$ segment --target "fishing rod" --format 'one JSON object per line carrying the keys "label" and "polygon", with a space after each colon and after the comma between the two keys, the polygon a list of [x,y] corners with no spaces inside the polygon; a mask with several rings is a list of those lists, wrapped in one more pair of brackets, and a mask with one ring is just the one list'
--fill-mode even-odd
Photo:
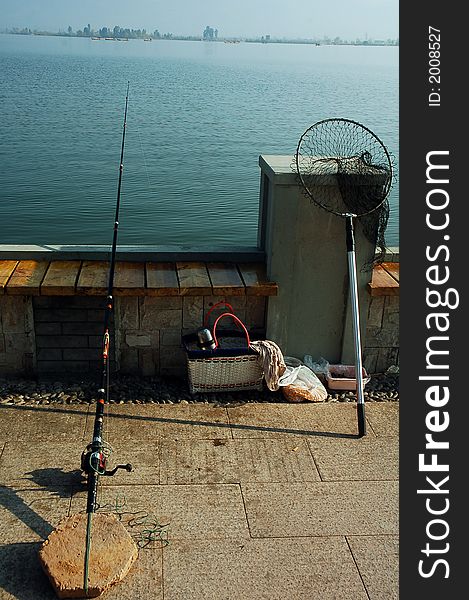
{"label": "fishing rod", "polygon": [[107,460],[110,454],[110,445],[103,440],[104,405],[109,402],[110,366],[109,358],[110,340],[110,321],[114,306],[113,292],[120,205],[125,140],[129,91],[129,81],[126,95],[119,169],[119,173],[115,217],[112,246],[109,271],[108,286],[104,319],[104,330],[102,350],[102,375],[101,386],[98,391],[97,398],[92,442],[84,450],[81,457],[81,469],[87,476],[87,504],[86,509],[87,517],[86,542],[84,564],[84,586],[85,596],[88,592],[88,577],[91,546],[92,514],[96,512],[98,505],[97,500],[99,476],[113,476],[120,468],[130,472],[132,468],[131,464],[117,465],[113,470],[106,470]]}

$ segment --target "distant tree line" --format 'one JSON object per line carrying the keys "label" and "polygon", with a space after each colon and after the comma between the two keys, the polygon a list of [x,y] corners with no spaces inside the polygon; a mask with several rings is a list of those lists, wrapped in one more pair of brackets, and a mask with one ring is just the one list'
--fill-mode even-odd
{"label": "distant tree line", "polygon": [[159,32],[156,29],[153,34],[149,34],[145,28],[141,29],[137,29],[123,28],[118,25],[116,25],[112,28],[104,26],[97,30],[93,30],[89,24],[79,31],[78,29],[74,35],[70,26],[68,29],[69,34],[79,37],[98,37],[119,38],[136,39],[152,37],[161,37]]}

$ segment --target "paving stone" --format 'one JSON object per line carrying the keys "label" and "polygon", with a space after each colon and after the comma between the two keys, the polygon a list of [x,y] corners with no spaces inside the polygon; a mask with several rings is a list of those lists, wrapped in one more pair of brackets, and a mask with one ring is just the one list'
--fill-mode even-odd
{"label": "paving stone", "polygon": [[[112,406],[109,411],[108,426],[109,440],[112,445],[112,438],[119,440],[137,439],[144,440],[155,440],[161,438],[170,438],[177,439],[192,438],[211,439],[225,437],[232,437],[225,409],[195,404],[155,405],[126,405]],[[92,424],[90,423],[87,432],[92,433]]]}
{"label": "paving stone", "polygon": [[168,484],[201,483],[272,482],[295,481],[318,481],[319,476],[305,441],[301,440],[266,439],[241,439],[231,440],[222,438],[211,440],[181,440],[177,441],[165,440],[161,442],[161,483]]}
{"label": "paving stone", "polygon": [[56,600],[57,597],[37,558],[37,555],[41,542],[17,542],[0,544],[0,600]]}
{"label": "paving stone", "polygon": [[380,403],[377,405],[370,403],[366,403],[366,417],[374,433],[378,436],[398,436],[399,432],[399,402],[393,402],[391,403]]}
{"label": "paving stone", "polygon": [[360,573],[368,593],[370,600],[397,600],[399,596],[399,542],[397,536],[349,536],[347,538]]}
{"label": "paving stone", "polygon": [[366,436],[357,440],[339,439],[309,439],[308,442],[321,478],[325,481],[344,480],[397,480],[399,472],[399,445],[398,438],[385,439]]}
{"label": "paving stone", "polygon": [[[381,479],[396,476],[398,419],[398,404],[367,403],[368,434],[362,439],[356,438],[356,404],[309,405],[261,404],[225,409],[199,404],[106,406],[105,437],[115,448],[108,465],[133,462],[137,469],[132,473],[121,472],[110,478],[101,478],[99,501],[104,510],[117,510],[133,540],[141,540],[145,513],[153,513],[168,528],[169,545],[161,549],[155,539],[140,555],[123,581],[109,590],[104,597],[110,600],[163,600],[188,600],[286,599],[389,600],[397,598],[398,482]],[[0,406],[0,600],[52,600],[56,596],[36,557],[41,543],[65,516],[85,510],[87,490],[70,475],[78,471],[81,451],[92,436],[94,405]],[[357,474],[375,481],[349,481]],[[324,481],[318,481],[311,453]]]}
{"label": "paving stone", "polygon": [[[238,485],[202,485],[126,486],[102,487],[98,502],[108,511],[117,506],[122,515],[124,524],[132,523],[132,519],[143,512],[154,515],[162,525],[169,523],[168,532],[170,543],[176,539],[206,540],[221,539],[244,539],[249,537],[242,495]],[[73,495],[71,511],[75,513],[85,509],[86,503],[86,494],[82,492]],[[138,526],[134,529],[138,534]]]}
{"label": "paving stone", "polygon": [[29,441],[47,440],[56,442],[73,440],[81,443],[85,429],[89,407],[85,405],[63,406],[57,405],[53,408],[49,407],[44,408],[40,407],[12,406],[0,405],[0,439],[19,439]]}
{"label": "paving stone", "polygon": [[209,544],[202,542],[174,542],[165,549],[163,558],[164,586],[164,600],[202,599],[207,600],[283,600],[287,599],[356,600],[367,600],[367,596],[344,538],[338,538],[262,540],[214,541]]}
{"label": "paving stone", "polygon": [[271,484],[241,484],[250,529],[252,537],[278,537],[301,536],[397,534],[398,528],[398,482],[374,482],[348,481],[338,482]]}
{"label": "paving stone", "polygon": [[159,448],[158,442],[149,440],[142,445],[141,443],[135,444],[135,440],[116,440],[116,444],[112,443],[113,449],[107,465],[108,470],[112,469],[118,464],[131,464],[133,469],[130,473],[124,470],[117,471],[115,475],[110,477],[100,477],[100,483],[104,486],[141,485],[146,485],[150,484],[155,485],[159,483],[159,471],[160,469]]}
{"label": "paving stone", "polygon": [[118,585],[106,592],[105,600],[163,600],[162,569],[162,550],[156,550],[140,549],[138,558],[134,563],[125,579]]}
{"label": "paving stone", "polygon": [[0,485],[0,544],[14,544],[18,542],[41,542],[51,533],[58,522],[69,514],[71,488],[56,488],[52,490],[24,490]]}
{"label": "paving stone", "polygon": [[97,597],[124,579],[138,555],[137,546],[115,515],[97,513],[92,516],[92,528],[88,578],[88,587],[86,593],[84,587],[84,561],[86,544],[87,514],[76,514],[64,519],[45,541],[39,552],[39,559],[51,583],[59,598]]}
{"label": "paving stone", "polygon": [[81,453],[83,449],[76,442],[60,443],[43,440],[27,446],[22,442],[7,442],[0,460],[0,484],[26,489],[62,488],[68,486],[79,485],[82,480],[80,466]]}
{"label": "paving stone", "polygon": [[239,407],[227,408],[234,438],[276,437],[297,435],[302,437],[309,436],[347,436],[352,438],[357,435],[357,417],[356,404],[349,403],[340,405],[318,404],[313,405],[299,404],[294,405],[282,404],[261,404],[251,403]]}

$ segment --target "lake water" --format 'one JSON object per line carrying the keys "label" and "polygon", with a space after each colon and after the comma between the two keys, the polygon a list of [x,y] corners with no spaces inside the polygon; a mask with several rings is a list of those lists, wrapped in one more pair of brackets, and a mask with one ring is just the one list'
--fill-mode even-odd
{"label": "lake water", "polygon": [[[0,121],[0,244],[110,244],[112,237],[126,87],[130,83],[119,236],[121,244],[256,245],[260,176],[257,157],[261,154],[294,154],[301,134],[316,121],[337,116],[359,121],[379,136],[398,162],[398,48],[239,43],[235,44],[174,41],[95,41],[79,38],[0,35],[0,94],[3,117]],[[387,245],[398,245],[398,178],[390,194],[391,216],[387,232]]]}

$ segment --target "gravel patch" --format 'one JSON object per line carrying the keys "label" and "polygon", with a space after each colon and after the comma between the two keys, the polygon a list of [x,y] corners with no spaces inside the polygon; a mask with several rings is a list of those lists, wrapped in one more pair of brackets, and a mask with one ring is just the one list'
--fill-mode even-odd
{"label": "gravel patch", "polygon": [[[254,391],[190,394],[186,380],[157,377],[145,377],[114,375],[110,387],[110,402],[117,404],[131,403],[138,404],[155,403],[159,404],[200,403],[228,406],[256,402],[287,403],[281,391],[273,392],[266,389],[262,391]],[[96,394],[99,384],[95,378],[67,378],[57,376],[34,379],[0,379],[0,404],[28,404],[37,405],[60,404],[89,404],[96,401]],[[399,401],[399,374],[373,374],[370,381],[365,387],[364,397],[366,402]],[[356,395],[350,391],[331,391],[324,402],[356,402]]]}

